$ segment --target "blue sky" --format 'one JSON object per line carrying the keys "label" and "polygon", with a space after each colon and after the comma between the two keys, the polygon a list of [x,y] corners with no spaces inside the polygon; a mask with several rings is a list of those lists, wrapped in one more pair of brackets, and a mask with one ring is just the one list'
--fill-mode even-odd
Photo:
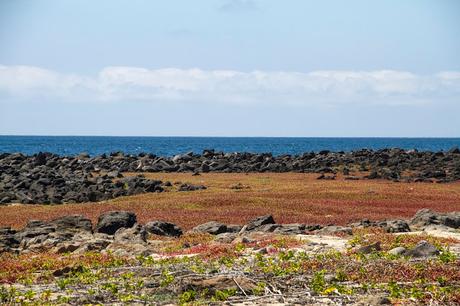
{"label": "blue sky", "polygon": [[273,1],[269,0],[135,1],[17,1],[0,0],[0,134],[87,135],[304,136],[460,136],[460,29],[460,0],[315,1],[301,0]]}

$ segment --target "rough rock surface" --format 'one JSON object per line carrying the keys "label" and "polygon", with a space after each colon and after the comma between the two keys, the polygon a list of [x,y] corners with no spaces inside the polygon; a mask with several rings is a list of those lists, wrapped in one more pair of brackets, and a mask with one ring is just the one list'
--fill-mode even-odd
{"label": "rough rock surface", "polygon": [[341,234],[348,235],[352,235],[352,228],[350,227],[348,227],[331,225],[322,228],[314,232],[319,235],[334,235]]}
{"label": "rough rock surface", "polygon": [[[409,151],[397,149],[367,150],[366,149],[350,152],[334,152],[326,151],[305,153],[300,155],[284,155],[276,156],[266,153],[225,153],[207,149],[201,154],[188,153],[175,156],[171,158],[142,153],[138,155],[126,155],[121,152],[91,157],[85,153],[75,156],[60,156],[50,153],[40,153],[29,156],[18,153],[0,153],[0,203],[53,203],[99,201],[121,196],[147,192],[162,192],[161,182],[149,180],[142,178],[122,177],[122,172],[189,172],[193,173],[208,172],[292,172],[321,173],[323,178],[334,178],[337,172],[341,171],[349,177],[356,179],[361,177],[350,176],[350,169],[369,171],[365,179],[386,179],[396,181],[435,182],[447,182],[460,180],[460,150],[454,149],[447,152],[421,152],[414,150]],[[180,187],[184,190],[203,190],[203,186],[188,186]]]}
{"label": "rough rock surface", "polygon": [[415,215],[412,219],[410,223],[413,227],[421,228],[432,225],[441,225],[452,228],[460,228],[460,212],[442,213],[434,212],[428,209],[420,209]]}
{"label": "rough rock surface", "polygon": [[227,226],[224,224],[220,223],[216,221],[211,221],[197,226],[192,229],[193,232],[208,233],[214,235],[216,235],[227,232]]}
{"label": "rough rock surface", "polygon": [[[49,153],[40,153],[29,157],[19,154],[0,154],[0,204],[19,202],[25,204],[50,204],[90,202],[101,201],[123,196],[149,192],[159,192],[164,191],[160,181],[146,179],[140,176],[128,177],[123,177],[118,170],[111,167],[101,167],[94,164],[95,162],[88,162],[89,158],[85,156],[81,156],[73,158],[60,157]],[[101,173],[101,169],[106,169],[107,173]]]}
{"label": "rough rock surface", "polygon": [[116,231],[121,228],[128,228],[133,227],[137,220],[136,216],[133,212],[119,211],[108,212],[103,214],[99,217],[98,222],[96,227],[96,231],[100,233],[105,233],[111,235],[115,234]]}
{"label": "rough rock surface", "polygon": [[439,254],[439,250],[433,245],[426,241],[420,241],[415,247],[404,252],[403,255],[417,258],[424,257],[429,257],[434,256]]}
{"label": "rough rock surface", "polygon": [[276,224],[272,215],[264,215],[266,216],[261,216],[254,219],[248,222],[248,224],[241,230],[248,231],[258,230],[261,226],[265,225],[269,225]]}
{"label": "rough rock surface", "polygon": [[[124,211],[110,211],[100,215],[94,230],[91,221],[82,215],[69,215],[49,221],[31,220],[20,231],[6,227],[0,229],[0,252],[9,252],[24,253],[50,251],[57,253],[83,253],[87,251],[96,251],[111,250],[127,255],[135,253],[149,254],[155,249],[154,244],[150,245],[149,234],[177,237],[182,236],[182,230],[175,224],[162,221],[152,221],[142,225],[137,223],[137,219],[135,213]],[[245,226],[235,225],[228,225],[215,221],[211,221],[197,226],[190,231],[194,233],[207,233],[215,236],[214,242],[227,243],[253,243],[261,236],[268,235],[285,235],[304,236],[308,234],[309,240],[313,243],[324,244],[326,240],[352,234],[353,227],[361,227],[368,224],[373,224],[379,226],[383,223],[387,226],[397,224],[396,228],[406,228],[406,224],[401,220],[390,220],[378,222],[365,220],[348,227],[332,225],[323,227],[317,226],[307,226],[303,224],[276,224],[271,214],[250,220]],[[388,253],[403,255],[416,258],[433,256],[439,254],[439,249],[424,240],[411,249],[397,248]],[[362,246],[356,251],[364,254],[380,250],[380,244],[376,243]],[[428,215],[424,210],[417,213],[415,219]],[[454,216],[458,213],[439,214],[441,216]],[[438,214],[430,211],[429,216]],[[457,233],[449,233],[452,238]],[[438,220],[439,218],[429,218],[429,220]],[[455,225],[451,223],[446,224]]]}
{"label": "rough rock surface", "polygon": [[178,237],[182,235],[182,229],[176,225],[172,223],[161,221],[153,221],[146,224],[145,225],[146,232],[157,235],[164,236]]}

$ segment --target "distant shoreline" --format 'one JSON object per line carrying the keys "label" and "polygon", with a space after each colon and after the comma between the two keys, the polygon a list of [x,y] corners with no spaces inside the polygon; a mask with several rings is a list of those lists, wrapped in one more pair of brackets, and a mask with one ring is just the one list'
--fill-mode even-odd
{"label": "distant shoreline", "polygon": [[0,134],[0,137],[78,137],[99,138],[103,137],[112,138],[237,138],[263,138],[272,139],[283,138],[306,139],[460,139],[460,136],[260,136],[256,135],[244,136],[229,136],[223,135],[209,136],[187,135],[52,135],[18,134]]}
{"label": "distant shoreline", "polygon": [[136,155],[142,152],[171,157],[175,155],[190,152],[199,153],[206,149],[212,149],[228,153],[235,152],[270,153],[275,156],[286,155],[299,155],[305,152],[319,152],[325,150],[337,152],[341,151],[350,152],[363,149],[378,150],[388,148],[400,148],[404,150],[412,150],[437,152],[438,151],[447,151],[455,147],[460,147],[460,138],[426,138],[344,137],[180,137],[176,136],[170,137],[163,136],[153,137],[142,136],[138,137],[128,136],[0,136],[0,152],[19,152],[29,155],[41,152],[50,152],[63,156],[75,156],[83,152],[87,152],[92,156],[117,152]]}

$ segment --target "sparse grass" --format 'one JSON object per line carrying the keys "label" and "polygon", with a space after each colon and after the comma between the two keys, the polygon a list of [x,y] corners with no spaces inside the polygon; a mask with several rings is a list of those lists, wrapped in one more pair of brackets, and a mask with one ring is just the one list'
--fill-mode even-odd
{"label": "sparse grass", "polygon": [[[421,261],[414,261],[404,257],[391,257],[384,251],[364,255],[351,252],[326,251],[321,253],[308,253],[288,249],[300,243],[294,238],[272,235],[253,243],[241,244],[219,244],[209,240],[207,235],[192,234],[182,238],[163,242],[167,246],[184,243],[195,244],[195,248],[189,247],[198,256],[190,257],[172,257],[160,259],[140,256],[129,260],[108,254],[89,253],[84,255],[37,254],[33,256],[4,254],[0,256],[0,302],[44,305],[54,297],[51,304],[68,302],[77,296],[82,297],[102,296],[107,303],[141,303],[151,304],[159,301],[186,304],[191,302],[205,305],[215,301],[229,301],[233,298],[245,298],[239,288],[229,288],[215,291],[180,289],[182,281],[191,275],[206,278],[221,274],[229,275],[244,275],[257,281],[257,287],[249,293],[249,298],[263,295],[267,286],[283,283],[290,284],[281,288],[286,296],[306,289],[315,295],[344,295],[352,297],[361,294],[372,294],[376,292],[386,292],[394,303],[404,305],[410,300],[423,304],[439,304],[455,305],[460,302],[459,288],[460,280],[460,259],[455,254],[447,254],[448,258],[438,257]],[[423,239],[429,240],[433,243],[449,245],[458,241],[422,235],[408,235],[396,236],[371,230],[355,233],[354,242],[380,240],[385,248],[395,245],[411,245]],[[246,252],[251,248],[256,250],[269,245],[274,248],[275,252],[262,253]],[[54,270],[69,267],[82,267],[58,276],[52,274]],[[12,287],[4,284],[19,282],[26,286]],[[45,290],[34,291],[37,284],[42,284]],[[400,238],[390,239],[386,235]]]}
{"label": "sparse grass", "polygon": [[[107,254],[94,253],[90,252],[83,255],[64,255],[48,253],[28,254],[19,255],[8,253],[2,253],[0,256],[0,284],[19,282],[28,283],[44,281],[48,279],[52,278],[51,272],[65,267],[69,267],[78,266],[95,268],[100,267],[120,266],[128,262],[124,259]],[[34,273],[38,271],[42,273],[39,275]]]}
{"label": "sparse grass", "polygon": [[[326,181],[316,180],[317,174],[286,173],[228,174],[211,173],[193,177],[190,173],[146,173],[147,178],[174,182],[178,181],[206,185],[208,190],[188,192],[175,192],[175,186],[169,192],[144,194],[114,199],[106,202],[56,205],[17,205],[0,207],[0,226],[22,227],[29,219],[38,219],[47,220],[70,214],[84,214],[95,222],[100,213],[111,210],[129,210],[136,213],[141,224],[152,220],[167,220],[188,229],[198,224],[213,220],[229,223],[243,224],[249,219],[263,214],[272,213],[278,223],[343,224],[365,218],[376,220],[387,218],[410,218],[419,208],[429,208],[439,211],[449,211],[460,210],[460,183],[439,184],[423,183],[396,183],[384,180],[345,181],[340,175],[335,181]],[[238,182],[250,188],[244,189],[231,189]]]}
{"label": "sparse grass", "polygon": [[387,251],[393,248],[400,246],[408,248],[413,248],[419,241],[425,240],[441,249],[451,244],[458,244],[460,241],[454,238],[437,237],[423,233],[415,235],[408,233],[402,233],[396,234],[387,233],[381,228],[370,227],[361,229],[355,228],[353,231],[354,236],[349,241],[350,246],[361,245],[367,245],[379,242],[383,251]]}

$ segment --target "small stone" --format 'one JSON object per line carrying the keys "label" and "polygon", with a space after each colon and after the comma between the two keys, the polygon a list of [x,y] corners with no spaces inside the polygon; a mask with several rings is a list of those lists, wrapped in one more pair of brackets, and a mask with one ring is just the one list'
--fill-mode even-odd
{"label": "small stone", "polygon": [[369,254],[373,252],[380,251],[381,249],[381,243],[379,242],[375,242],[375,243],[368,245],[362,246],[355,252],[362,254]]}
{"label": "small stone", "polygon": [[429,257],[434,256],[439,254],[439,250],[433,245],[428,242],[423,240],[418,243],[417,244],[414,248],[407,251],[403,254],[406,256],[415,257],[413,258]]}
{"label": "small stone", "polygon": [[388,254],[395,255],[402,255],[406,252],[406,248],[399,246],[401,247],[396,247],[388,251]]}

